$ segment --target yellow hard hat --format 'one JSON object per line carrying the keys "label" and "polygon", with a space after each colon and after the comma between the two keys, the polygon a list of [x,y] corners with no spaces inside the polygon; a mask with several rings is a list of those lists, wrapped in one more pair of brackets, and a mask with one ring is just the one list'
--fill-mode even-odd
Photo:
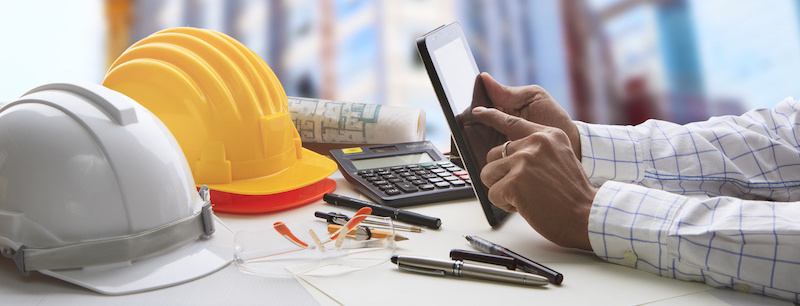
{"label": "yellow hard hat", "polygon": [[332,160],[303,148],[297,131],[289,114],[287,97],[276,76],[261,58],[231,37],[215,31],[193,28],[172,28],[155,33],[132,45],[113,63],[104,79],[103,85],[127,95],[145,106],[164,122],[178,141],[190,165],[195,181],[217,191],[243,195],[270,195],[291,191],[320,182],[335,171],[336,165]]}

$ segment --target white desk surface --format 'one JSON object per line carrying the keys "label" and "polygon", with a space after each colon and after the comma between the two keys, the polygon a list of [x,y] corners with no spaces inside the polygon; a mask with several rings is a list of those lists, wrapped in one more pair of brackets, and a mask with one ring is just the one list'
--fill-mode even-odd
{"label": "white desk surface", "polygon": [[[300,280],[256,276],[240,273],[233,264],[211,275],[188,283],[149,292],[120,296],[107,296],[34,272],[27,278],[21,275],[12,261],[0,257],[0,299],[3,305],[134,304],[204,305],[209,304],[248,305],[422,305],[476,305],[533,303],[543,305],[753,305],[794,305],[788,302],[752,294],[743,294],[727,289],[715,289],[703,284],[665,278],[603,261],[592,253],[558,247],[541,237],[518,215],[513,215],[500,228],[490,228],[476,199],[462,200],[408,207],[406,209],[442,218],[441,230],[426,230],[422,233],[400,232],[411,240],[397,242],[397,254],[426,256],[447,259],[451,248],[471,249],[462,235],[477,235],[502,245],[564,274],[563,285],[539,288],[451,277],[437,277],[401,271],[389,262],[368,269],[334,277],[304,277]],[[294,222],[313,222],[315,211],[339,211],[351,214],[349,210],[327,204],[320,200],[311,204],[272,214],[249,216],[217,214],[233,231],[270,228],[275,221]],[[337,183],[336,193],[363,198],[338,172],[331,176]]]}

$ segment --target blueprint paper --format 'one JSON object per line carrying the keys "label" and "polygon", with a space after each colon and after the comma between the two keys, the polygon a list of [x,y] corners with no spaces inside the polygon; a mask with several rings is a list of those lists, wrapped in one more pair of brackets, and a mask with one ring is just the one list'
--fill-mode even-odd
{"label": "blueprint paper", "polygon": [[381,144],[420,141],[425,140],[425,112],[421,109],[372,104],[292,97],[288,97],[290,114],[300,135],[302,142],[323,143]]}

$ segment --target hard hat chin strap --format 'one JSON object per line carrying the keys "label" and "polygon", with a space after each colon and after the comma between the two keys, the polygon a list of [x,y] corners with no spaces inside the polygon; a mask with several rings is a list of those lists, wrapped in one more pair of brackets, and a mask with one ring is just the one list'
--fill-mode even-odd
{"label": "hard hat chin strap", "polygon": [[30,271],[77,268],[131,261],[143,258],[149,255],[179,246],[199,238],[208,239],[214,232],[213,210],[207,200],[201,211],[191,216],[173,222],[157,228],[131,235],[97,241],[85,242],[50,248],[30,248],[23,245],[17,251],[3,250],[3,255],[13,259],[22,273],[27,276]]}

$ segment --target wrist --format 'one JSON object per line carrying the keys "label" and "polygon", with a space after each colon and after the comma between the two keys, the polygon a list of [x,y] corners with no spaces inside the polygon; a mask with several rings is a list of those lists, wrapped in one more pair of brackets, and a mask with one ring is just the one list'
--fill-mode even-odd
{"label": "wrist", "polygon": [[582,152],[580,134],[577,124],[574,122],[570,121],[571,123],[570,127],[570,131],[567,131],[567,134],[570,140],[573,151],[579,162],[582,158]]}
{"label": "wrist", "polygon": [[593,251],[589,235],[589,220],[594,198],[599,189],[589,184],[586,194],[583,201],[578,207],[578,217],[579,223],[576,228],[581,229],[576,237],[576,247],[584,250]]}

